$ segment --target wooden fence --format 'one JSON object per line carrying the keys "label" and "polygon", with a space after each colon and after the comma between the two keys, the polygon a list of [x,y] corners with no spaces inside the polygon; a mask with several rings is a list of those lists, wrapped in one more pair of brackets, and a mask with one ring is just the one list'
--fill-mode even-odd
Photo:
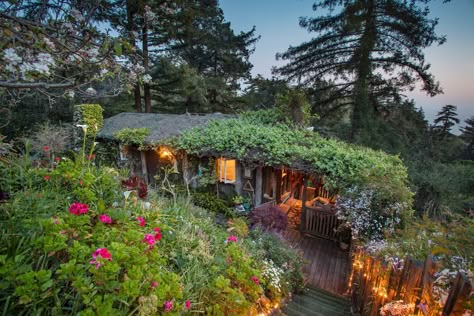
{"label": "wooden fence", "polygon": [[[354,257],[353,267],[350,279],[350,284],[352,295],[352,303],[354,314],[359,315],[379,315],[381,307],[392,301],[402,300],[410,306],[411,313],[415,315],[433,315],[437,305],[433,297],[433,283],[435,279],[434,275],[438,268],[432,257],[428,256],[424,262],[415,260],[409,257],[405,259],[404,264],[390,264],[359,252]],[[468,299],[473,287],[465,274],[458,272],[442,311],[442,316],[455,315],[462,315],[464,310],[462,303]]]}

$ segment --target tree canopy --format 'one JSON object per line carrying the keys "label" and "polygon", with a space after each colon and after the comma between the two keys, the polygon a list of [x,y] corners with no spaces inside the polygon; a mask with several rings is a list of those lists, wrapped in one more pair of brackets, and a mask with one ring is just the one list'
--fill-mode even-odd
{"label": "tree canopy", "polygon": [[321,86],[321,82],[329,82],[334,89],[328,90],[322,85],[325,91],[331,92],[320,102],[343,104],[352,110],[352,130],[355,138],[373,135],[374,118],[378,110],[394,99],[399,97],[399,92],[405,89],[414,89],[417,82],[421,82],[423,90],[431,96],[441,93],[441,88],[429,71],[430,65],[425,60],[422,49],[436,43],[443,44],[445,37],[436,35],[434,30],[438,20],[428,18],[429,9],[418,5],[428,1],[374,0],[320,0],[313,5],[313,10],[330,9],[329,13],[323,16],[300,18],[300,25],[309,31],[318,34],[312,40],[290,48],[286,52],[276,55],[278,59],[289,60],[287,64],[277,69],[277,73],[290,80],[296,81],[300,84]]}

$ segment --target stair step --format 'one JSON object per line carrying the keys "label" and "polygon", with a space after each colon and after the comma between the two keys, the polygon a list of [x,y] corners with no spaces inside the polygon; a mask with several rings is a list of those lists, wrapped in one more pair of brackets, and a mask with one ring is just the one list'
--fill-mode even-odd
{"label": "stair step", "polygon": [[350,308],[350,301],[341,296],[335,295],[329,292],[315,288],[306,288],[303,292],[294,296],[292,301],[283,309],[283,312],[290,316],[315,315],[313,316],[340,316],[351,315]]}

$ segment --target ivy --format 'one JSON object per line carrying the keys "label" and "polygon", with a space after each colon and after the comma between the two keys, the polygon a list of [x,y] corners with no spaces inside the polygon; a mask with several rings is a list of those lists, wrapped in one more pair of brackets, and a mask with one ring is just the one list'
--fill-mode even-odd
{"label": "ivy", "polygon": [[[73,118],[74,126],[83,125],[89,126],[87,136],[89,141],[95,137],[97,133],[103,126],[103,108],[98,104],[82,104],[78,105],[75,105],[74,108]],[[80,129],[74,127],[73,131],[73,135],[75,143],[79,143],[82,136],[80,133]]]}
{"label": "ivy", "polygon": [[372,188],[380,192],[384,198],[390,201],[406,202],[411,205],[412,194],[407,185],[407,170],[400,158],[380,151],[375,151],[368,148],[353,145],[333,139],[327,139],[314,132],[302,129],[293,129],[275,116],[259,124],[257,118],[265,113],[260,112],[255,115],[245,115],[240,118],[213,121],[204,127],[198,127],[184,132],[180,137],[173,140],[174,146],[195,155],[223,156],[250,161],[255,161],[268,166],[289,166],[309,173],[324,174],[327,178],[326,183],[335,188],[343,189],[355,186]]}
{"label": "ivy", "polygon": [[143,145],[145,140],[150,134],[150,129],[148,128],[125,128],[113,134],[115,135],[113,136],[118,139],[122,144],[127,145],[138,145],[142,146]]}
{"label": "ivy", "polygon": [[74,106],[74,123],[77,124],[86,125],[99,131],[103,126],[103,108],[98,104],[81,104]]}

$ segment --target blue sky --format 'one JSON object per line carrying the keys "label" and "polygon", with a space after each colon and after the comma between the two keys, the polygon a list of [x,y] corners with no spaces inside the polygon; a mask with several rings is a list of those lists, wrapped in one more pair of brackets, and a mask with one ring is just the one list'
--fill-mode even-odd
{"label": "blue sky", "polygon": [[[430,16],[440,18],[436,33],[447,36],[447,42],[441,46],[433,46],[425,50],[426,60],[432,65],[431,70],[443,88],[444,94],[431,98],[417,90],[407,93],[407,97],[415,99],[417,106],[423,107],[428,120],[432,121],[441,107],[447,104],[457,105],[459,117],[462,121],[474,115],[474,0],[453,0],[449,3],[443,5],[442,0],[433,0],[430,4],[431,12]],[[312,10],[313,0],[219,0],[225,16],[226,20],[230,22],[235,31],[247,31],[256,25],[256,34],[261,35],[261,39],[256,45],[255,53],[250,57],[254,67],[252,71],[253,75],[261,74],[266,77],[271,77],[271,66],[282,65],[274,59],[277,52],[283,52],[291,45],[298,45],[314,36],[298,26],[300,16],[313,16],[317,13]]]}

